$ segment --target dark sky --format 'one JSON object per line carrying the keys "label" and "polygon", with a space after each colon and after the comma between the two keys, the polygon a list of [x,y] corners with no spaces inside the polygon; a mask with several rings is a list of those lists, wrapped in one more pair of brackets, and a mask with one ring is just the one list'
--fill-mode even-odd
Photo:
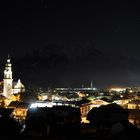
{"label": "dark sky", "polygon": [[140,86],[140,54],[139,56],[140,48],[140,4],[132,1],[125,0],[112,1],[76,0],[26,0],[17,1],[6,2],[0,2],[0,43],[1,69],[3,69],[2,65],[6,58],[8,53],[10,53],[12,59],[14,74],[15,78],[20,77],[26,83],[45,86],[80,86],[82,85],[89,86],[91,81],[93,81],[93,85],[97,87],[122,86]]}

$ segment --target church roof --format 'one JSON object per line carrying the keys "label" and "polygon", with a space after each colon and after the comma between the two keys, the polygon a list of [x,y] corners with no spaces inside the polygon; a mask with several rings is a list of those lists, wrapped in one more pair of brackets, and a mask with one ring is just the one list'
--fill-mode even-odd
{"label": "church roof", "polygon": [[18,106],[19,102],[17,101],[12,101],[8,106],[8,108],[16,108]]}
{"label": "church roof", "polygon": [[27,103],[15,101],[12,101],[8,106],[8,108],[18,108],[27,109],[29,106],[29,104]]}
{"label": "church roof", "polygon": [[[22,83],[14,82],[13,83],[13,88],[19,88],[20,87],[21,88],[22,87],[23,89],[24,85]],[[20,84],[20,85],[19,86],[19,84]]]}

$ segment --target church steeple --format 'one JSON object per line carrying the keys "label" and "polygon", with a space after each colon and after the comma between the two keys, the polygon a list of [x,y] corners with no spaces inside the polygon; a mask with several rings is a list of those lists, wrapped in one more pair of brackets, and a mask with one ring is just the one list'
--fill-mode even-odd
{"label": "church steeple", "polygon": [[4,83],[3,90],[3,95],[8,98],[13,94],[12,85],[13,85],[12,72],[12,63],[11,65],[9,54],[7,60],[7,61],[5,65],[4,76],[4,80],[3,78]]}
{"label": "church steeple", "polygon": [[10,56],[8,54],[7,63],[5,65],[4,75],[4,79],[12,79],[12,65],[10,61]]}

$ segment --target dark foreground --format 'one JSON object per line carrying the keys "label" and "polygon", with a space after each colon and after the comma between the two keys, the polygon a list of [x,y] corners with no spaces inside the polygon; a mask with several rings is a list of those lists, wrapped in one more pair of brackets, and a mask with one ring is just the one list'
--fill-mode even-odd
{"label": "dark foreground", "polygon": [[0,139],[5,140],[3,139],[7,139],[30,140],[63,140],[134,140],[139,138],[140,136],[140,130],[138,129],[134,126],[130,124],[129,124],[126,129],[122,131],[115,134],[114,135],[110,133],[111,132],[107,130],[103,130],[97,131],[93,128],[90,126],[83,127],[83,125],[80,129],[80,131],[81,132],[73,134],[70,130],[69,133],[63,133],[61,130],[61,133],[53,134],[49,136],[43,136],[37,133],[33,133],[29,135],[22,133],[24,134],[15,135],[14,132],[12,136],[12,134],[6,134],[6,132],[0,135]]}

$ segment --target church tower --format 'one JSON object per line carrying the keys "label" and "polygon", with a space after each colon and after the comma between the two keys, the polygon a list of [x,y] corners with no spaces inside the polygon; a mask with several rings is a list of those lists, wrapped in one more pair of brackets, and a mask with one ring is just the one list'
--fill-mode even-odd
{"label": "church tower", "polygon": [[12,64],[11,64],[9,56],[8,55],[7,63],[5,65],[4,76],[3,83],[4,81],[3,90],[3,95],[7,98],[9,98],[13,93],[12,84],[13,86],[12,72]]}

